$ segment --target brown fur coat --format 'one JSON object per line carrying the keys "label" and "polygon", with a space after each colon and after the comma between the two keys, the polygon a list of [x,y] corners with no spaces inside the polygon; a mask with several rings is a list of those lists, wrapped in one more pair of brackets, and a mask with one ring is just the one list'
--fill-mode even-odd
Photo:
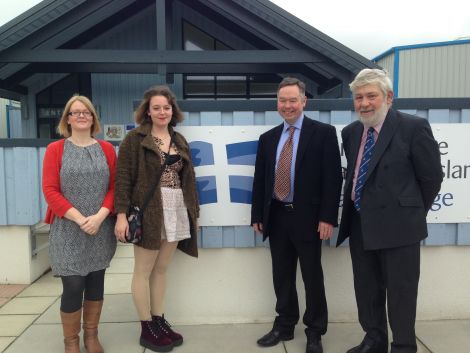
{"label": "brown fur coat", "polygon": [[[161,160],[158,148],[153,140],[151,133],[151,124],[146,123],[136,128],[128,133],[119,148],[115,188],[115,213],[126,213],[130,205],[142,205],[145,195],[151,186],[151,181],[155,178],[161,167]],[[175,133],[174,141],[183,159],[183,168],[180,173],[183,194],[189,217],[191,238],[179,242],[178,248],[187,254],[196,257],[198,253],[197,246],[197,219],[199,215],[199,206],[196,188],[195,175],[188,143],[181,134]],[[143,220],[143,241],[139,245],[146,249],[160,249],[161,232],[163,221],[163,213],[160,188],[157,187],[154,195],[144,213]],[[174,129],[169,127],[171,135]]]}

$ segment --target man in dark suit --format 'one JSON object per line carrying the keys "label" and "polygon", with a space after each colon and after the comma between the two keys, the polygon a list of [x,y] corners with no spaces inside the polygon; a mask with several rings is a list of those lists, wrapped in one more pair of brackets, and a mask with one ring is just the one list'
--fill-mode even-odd
{"label": "man in dark suit", "polygon": [[359,346],[350,349],[346,353],[388,353],[388,337],[386,307],[393,337],[390,353],[417,353],[415,333],[416,302],[420,269],[420,243],[427,235],[426,215],[440,188],[443,178],[438,147],[427,120],[399,112],[391,108],[393,94],[391,81],[381,69],[363,69],[350,85],[353,96],[354,105],[359,121],[353,122],[342,130],[343,147],[347,160],[347,170],[344,191],[344,203],[337,245],[349,237],[359,321],[366,334]]}
{"label": "man in dark suit", "polygon": [[294,78],[285,78],[279,85],[277,97],[277,110],[284,120],[282,124],[261,135],[259,139],[254,176],[251,223],[256,232],[263,233],[264,240],[269,236],[272,261],[273,280],[276,297],[276,310],[278,315],[270,332],[258,340],[259,345],[265,347],[276,345],[282,340],[293,340],[294,328],[299,319],[299,310],[296,286],[297,261],[299,261],[306,294],[306,310],[302,319],[306,326],[307,344],[306,353],[322,353],[321,337],[327,330],[327,309],[321,260],[321,241],[330,237],[337,223],[337,219],[342,180],[339,150],[335,127],[310,119],[302,114],[306,103],[305,84]]}

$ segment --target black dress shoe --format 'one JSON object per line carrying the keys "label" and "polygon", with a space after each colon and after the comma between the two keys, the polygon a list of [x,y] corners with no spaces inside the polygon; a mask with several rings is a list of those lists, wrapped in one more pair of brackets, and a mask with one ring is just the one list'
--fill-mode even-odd
{"label": "black dress shoe", "polygon": [[269,347],[277,345],[280,341],[285,341],[292,340],[294,337],[293,333],[285,333],[280,331],[276,329],[274,329],[262,337],[257,341],[258,345],[262,346],[263,347]]}
{"label": "black dress shoe", "polygon": [[347,351],[346,353],[387,353],[388,349],[387,345],[383,344],[376,344],[372,345],[363,341],[360,345],[352,348]]}
{"label": "black dress shoe", "polygon": [[306,353],[323,353],[323,349],[321,341],[319,338],[313,338],[307,337],[307,340]]}

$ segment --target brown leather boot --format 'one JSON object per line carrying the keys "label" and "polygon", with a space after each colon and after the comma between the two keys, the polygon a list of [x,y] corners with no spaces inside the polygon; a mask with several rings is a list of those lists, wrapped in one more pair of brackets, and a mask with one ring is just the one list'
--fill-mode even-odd
{"label": "brown leather boot", "polygon": [[98,339],[98,326],[100,318],[103,302],[103,300],[99,301],[94,301],[84,300],[83,309],[83,320],[84,340],[84,344],[86,349],[88,353],[104,353],[104,350]]}
{"label": "brown leather boot", "polygon": [[60,312],[63,329],[65,353],[80,353],[79,340],[81,317],[82,309],[72,313],[68,313]]}

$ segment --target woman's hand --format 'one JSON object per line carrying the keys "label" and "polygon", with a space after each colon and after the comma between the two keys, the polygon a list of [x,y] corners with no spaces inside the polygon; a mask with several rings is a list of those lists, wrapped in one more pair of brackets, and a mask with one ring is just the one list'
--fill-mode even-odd
{"label": "woman's hand", "polygon": [[94,215],[86,217],[84,222],[80,225],[81,230],[90,235],[96,235],[104,219],[97,214]]}
{"label": "woman's hand", "polygon": [[94,215],[89,216],[84,219],[84,221],[80,225],[81,230],[90,235],[96,235],[98,232],[101,225],[106,218],[109,214],[110,213],[109,209],[103,207]]}
{"label": "woman's hand", "polygon": [[129,231],[129,225],[127,219],[127,217],[125,213],[120,213],[117,215],[117,219],[115,227],[115,234],[118,241],[126,243],[126,238],[124,238],[128,235]]}

